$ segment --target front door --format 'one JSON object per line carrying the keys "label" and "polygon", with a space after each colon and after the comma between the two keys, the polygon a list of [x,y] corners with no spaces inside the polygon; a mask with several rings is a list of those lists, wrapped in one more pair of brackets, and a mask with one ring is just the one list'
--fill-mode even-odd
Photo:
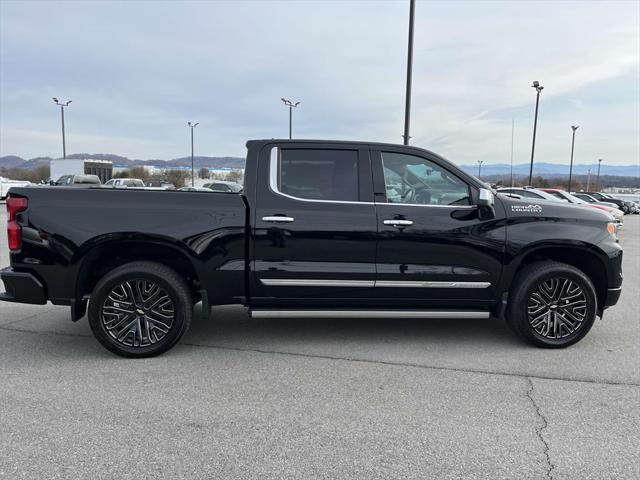
{"label": "front door", "polygon": [[450,164],[421,150],[412,155],[390,146],[388,150],[372,151],[374,181],[379,237],[377,253],[377,267],[376,296],[387,303],[395,302],[404,307],[432,306],[485,307],[496,297],[496,289],[501,273],[505,230],[498,218],[486,221],[479,220],[478,209],[474,204],[478,186],[452,172]]}
{"label": "front door", "polygon": [[265,147],[261,153],[258,168],[255,208],[253,213],[251,294],[253,306],[279,304],[330,307],[337,304],[359,306],[372,294],[375,279],[376,221],[369,150],[361,145],[339,144],[332,146],[302,142],[292,142]]}

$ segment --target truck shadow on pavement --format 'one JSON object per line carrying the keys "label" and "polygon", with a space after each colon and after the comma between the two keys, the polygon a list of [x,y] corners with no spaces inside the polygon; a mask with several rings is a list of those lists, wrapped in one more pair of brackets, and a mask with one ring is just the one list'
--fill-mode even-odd
{"label": "truck shadow on pavement", "polygon": [[189,333],[182,339],[181,344],[202,346],[255,349],[284,349],[302,347],[315,349],[325,347],[332,349],[340,346],[361,351],[393,345],[404,349],[421,348],[440,348],[447,345],[459,345],[472,344],[488,347],[499,345],[506,347],[522,344],[508,329],[504,321],[493,318],[486,320],[452,319],[325,319],[251,319],[244,308],[236,307],[215,307],[209,319],[203,319],[200,315],[200,306],[198,306]]}

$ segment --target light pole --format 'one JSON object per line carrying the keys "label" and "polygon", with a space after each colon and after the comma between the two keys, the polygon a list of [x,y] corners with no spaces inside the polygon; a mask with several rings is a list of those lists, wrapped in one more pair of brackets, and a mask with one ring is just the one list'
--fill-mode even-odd
{"label": "light pole", "polygon": [[289,139],[292,139],[292,109],[298,106],[300,103],[299,101],[294,103],[288,99],[282,98],[281,99],[285,105],[289,107]]}
{"label": "light pole", "polygon": [[483,162],[483,160],[478,160],[478,178],[481,179],[481,166]]}
{"label": "light pole", "polygon": [[576,130],[580,127],[578,126],[571,126],[572,132],[572,140],[571,151],[570,164],[570,168],[568,186],[568,191],[570,194],[571,190],[572,170],[574,154],[574,147]]}
{"label": "light pole", "polygon": [[513,179],[513,163],[514,141],[514,119],[512,118],[511,140],[511,145],[510,166],[510,186],[512,187],[514,186]]}
{"label": "light pole", "polygon": [[64,108],[69,106],[68,105],[73,101],[70,100],[66,102],[60,102],[57,97],[53,97],[53,102],[54,100],[55,104],[60,106],[61,112],[62,133],[63,155],[63,159],[66,158],[66,146],[65,133],[64,112]]}
{"label": "light pole", "polygon": [[410,121],[411,99],[412,75],[413,51],[414,26],[415,12],[415,0],[410,0],[409,30],[408,37],[407,71],[406,80],[405,116],[403,141],[404,145],[409,145],[410,133]]}
{"label": "light pole", "polygon": [[528,184],[531,185],[532,183],[532,174],[534,158],[535,146],[538,113],[539,101],[540,94],[544,87],[540,85],[538,81],[534,81],[531,87],[535,88],[537,93],[536,97],[536,101],[534,123],[531,157],[529,177]]}
{"label": "light pole", "polygon": [[601,157],[599,160],[598,158],[598,169],[597,173],[596,190],[599,191],[600,189],[600,182],[599,184],[600,170],[601,164],[603,160]]}
{"label": "light pole", "polygon": [[191,137],[191,168],[192,188],[194,185],[194,180],[195,176],[194,169],[194,128],[198,126],[199,122],[192,124],[189,120],[187,123],[190,129]]}
{"label": "light pole", "polygon": [[591,171],[592,170],[588,169],[588,174],[587,187],[586,191],[589,192],[590,190],[590,181]]}

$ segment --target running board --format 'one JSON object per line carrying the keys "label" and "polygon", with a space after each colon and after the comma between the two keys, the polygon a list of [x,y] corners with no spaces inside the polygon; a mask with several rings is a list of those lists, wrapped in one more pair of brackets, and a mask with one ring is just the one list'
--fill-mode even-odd
{"label": "running board", "polygon": [[251,318],[370,318],[374,319],[385,318],[414,318],[437,319],[488,319],[491,313],[487,311],[471,311],[427,310],[420,311],[414,310],[285,310],[263,309],[253,309],[249,311]]}

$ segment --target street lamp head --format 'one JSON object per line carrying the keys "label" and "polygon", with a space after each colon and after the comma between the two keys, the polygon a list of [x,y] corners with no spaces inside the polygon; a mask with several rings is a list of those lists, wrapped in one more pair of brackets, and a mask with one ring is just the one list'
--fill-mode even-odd
{"label": "street lamp head", "polygon": [[604,160],[601,158],[597,160],[599,161],[598,162],[600,163]]}
{"label": "street lamp head", "polygon": [[579,127],[580,126],[571,126],[572,130],[575,132]]}
{"label": "street lamp head", "polygon": [[301,103],[299,101],[295,103],[294,106],[295,107],[296,107]]}
{"label": "street lamp head", "polygon": [[57,104],[59,103],[58,99],[55,97],[53,97],[53,101]]}
{"label": "street lamp head", "polygon": [[539,81],[534,81],[532,85],[533,89],[534,87],[539,94],[543,89],[544,87],[541,85],[540,85]]}

